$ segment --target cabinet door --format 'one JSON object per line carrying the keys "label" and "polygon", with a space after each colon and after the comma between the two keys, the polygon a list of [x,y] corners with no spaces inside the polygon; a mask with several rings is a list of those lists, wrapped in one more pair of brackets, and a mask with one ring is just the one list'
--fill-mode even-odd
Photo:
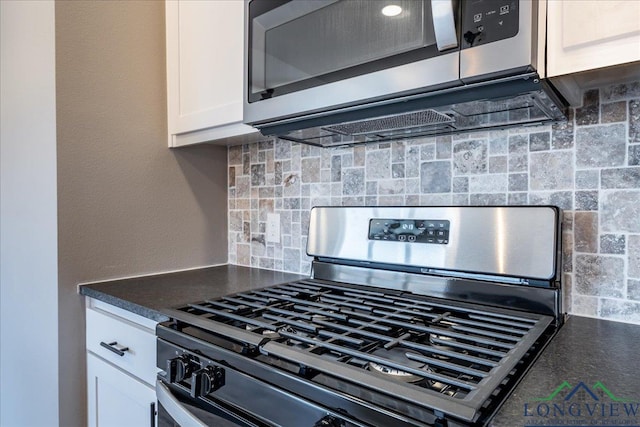
{"label": "cabinet door", "polygon": [[155,426],[155,408],[156,402],[154,389],[122,371],[91,353],[87,353],[88,402],[88,426],[93,427],[134,427]]}
{"label": "cabinet door", "polygon": [[548,76],[551,77],[627,63],[640,60],[640,0],[573,0],[569,1],[548,0],[548,28],[547,32]]}
{"label": "cabinet door", "polygon": [[242,124],[243,110],[244,2],[239,0],[212,1],[167,0],[166,5],[168,112],[169,146],[177,146],[237,136],[257,132],[253,127]]}

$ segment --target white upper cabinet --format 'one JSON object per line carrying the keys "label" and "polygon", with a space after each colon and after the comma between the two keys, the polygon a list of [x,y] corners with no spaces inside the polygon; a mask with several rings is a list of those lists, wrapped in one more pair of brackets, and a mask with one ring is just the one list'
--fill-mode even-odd
{"label": "white upper cabinet", "polygon": [[640,61],[640,0],[548,0],[548,9],[547,76],[552,77],[592,70],[600,68]]}
{"label": "white upper cabinet", "polygon": [[167,0],[166,5],[166,28],[169,146],[174,147],[203,142],[215,141],[225,144],[256,140],[259,134],[255,129],[242,123],[244,28],[244,2],[240,0],[220,1],[205,1]]}

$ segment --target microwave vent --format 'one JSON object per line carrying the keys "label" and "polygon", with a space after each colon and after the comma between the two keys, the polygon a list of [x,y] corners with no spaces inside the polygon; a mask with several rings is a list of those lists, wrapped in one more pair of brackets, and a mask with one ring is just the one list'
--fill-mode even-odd
{"label": "microwave vent", "polygon": [[363,135],[368,135],[382,132],[405,131],[410,129],[449,123],[453,123],[454,119],[447,115],[431,109],[410,113],[365,120],[349,122],[331,126],[323,127],[324,130],[344,135],[358,136]]}

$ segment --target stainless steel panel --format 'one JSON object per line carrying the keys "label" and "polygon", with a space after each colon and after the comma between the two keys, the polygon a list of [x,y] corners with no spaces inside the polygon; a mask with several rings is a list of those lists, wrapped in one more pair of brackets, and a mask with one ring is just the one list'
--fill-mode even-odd
{"label": "stainless steel panel", "polygon": [[[357,261],[470,272],[547,280],[554,278],[556,274],[558,225],[560,220],[557,210],[551,207],[528,207],[316,207],[311,210],[307,252],[311,256]],[[374,218],[399,219],[450,220],[449,244],[435,244],[372,240],[368,239],[369,221]]]}
{"label": "stainless steel panel", "polygon": [[437,47],[441,51],[458,46],[457,33],[455,25],[453,2],[453,0],[431,0],[432,16],[434,31],[436,39]]}
{"label": "stainless steel panel", "polygon": [[244,123],[256,124],[294,116],[299,116],[325,110],[341,107],[346,107],[359,103],[379,101],[394,94],[413,91],[446,84],[452,87],[461,84],[458,79],[459,59],[459,51],[448,54],[371,73],[311,88],[248,104],[248,88],[245,83],[244,110]]}
{"label": "stainless steel panel", "polygon": [[[460,60],[460,78],[465,82],[477,81],[479,76],[501,72],[512,69],[519,69],[530,66],[537,70],[538,66],[537,49],[536,45],[538,32],[537,5],[537,0],[520,0],[519,19],[519,33],[514,37],[462,50]],[[538,59],[543,62],[544,58]]]}

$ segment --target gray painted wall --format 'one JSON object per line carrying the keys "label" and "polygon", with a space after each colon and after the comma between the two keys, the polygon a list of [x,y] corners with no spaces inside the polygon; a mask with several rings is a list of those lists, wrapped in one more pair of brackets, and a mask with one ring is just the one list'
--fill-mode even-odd
{"label": "gray painted wall", "polygon": [[206,146],[174,150],[167,149],[164,2],[152,1],[105,2],[74,2],[58,1],[56,5],[56,47],[58,143],[59,289],[60,357],[60,425],[82,425],[85,411],[84,328],[83,301],[77,294],[76,285],[83,282],[223,263],[227,263],[226,188],[226,147]]}
{"label": "gray painted wall", "polygon": [[[58,410],[58,347],[57,266],[55,98],[54,37],[54,2],[14,2],[0,1],[0,8],[0,191],[0,426],[56,426]],[[34,385],[37,393],[37,408],[30,404],[34,398]]]}

